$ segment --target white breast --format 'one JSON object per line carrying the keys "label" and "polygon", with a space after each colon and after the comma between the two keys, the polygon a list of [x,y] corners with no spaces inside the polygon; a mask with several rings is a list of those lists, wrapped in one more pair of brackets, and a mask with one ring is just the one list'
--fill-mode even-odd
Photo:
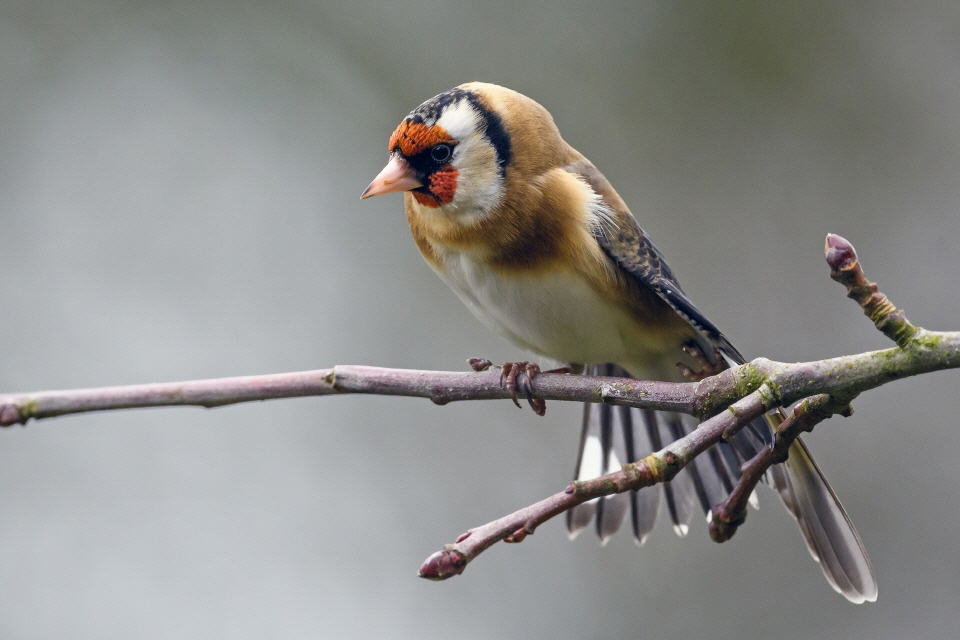
{"label": "white breast", "polygon": [[610,304],[593,291],[589,283],[573,270],[566,270],[546,275],[501,275],[463,253],[449,252],[442,257],[445,270],[438,273],[481,321],[517,345],[534,352],[562,362],[579,363],[613,362],[625,365],[629,363],[659,361],[663,354],[653,349],[628,313]]}

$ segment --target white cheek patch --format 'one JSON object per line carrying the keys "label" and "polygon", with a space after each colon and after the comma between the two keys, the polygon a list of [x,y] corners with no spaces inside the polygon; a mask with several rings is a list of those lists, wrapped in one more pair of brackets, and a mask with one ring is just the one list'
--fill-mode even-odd
{"label": "white cheek patch", "polygon": [[476,132],[480,121],[480,115],[466,99],[447,106],[435,124],[441,127],[455,140],[461,141],[466,139],[472,134]]}
{"label": "white cheek patch", "polygon": [[453,202],[441,206],[445,211],[461,217],[467,215],[482,217],[497,207],[502,199],[504,190],[502,177],[500,173],[495,149],[485,137],[476,131],[459,140],[459,144],[455,147],[451,163],[458,171],[457,187]]}

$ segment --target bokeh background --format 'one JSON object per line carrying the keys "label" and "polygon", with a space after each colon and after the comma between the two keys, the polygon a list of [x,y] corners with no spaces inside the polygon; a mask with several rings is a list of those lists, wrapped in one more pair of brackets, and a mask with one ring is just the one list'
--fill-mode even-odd
{"label": "bokeh background", "polygon": [[[503,361],[525,356],[482,327],[426,267],[408,235],[399,195],[360,202],[357,196],[386,161],[386,138],[404,115],[423,100],[467,80],[509,85],[548,106],[565,136],[609,177],[672,263],[689,294],[746,354],[788,361],[816,359],[888,346],[828,274],[820,252],[827,231],[853,240],[871,276],[919,325],[960,330],[960,7],[957,3],[593,2],[588,3],[490,2],[26,2],[0,2],[0,391],[23,391],[289,371],[349,363],[462,370],[469,355]],[[946,372],[889,385],[857,400],[855,416],[822,424],[808,441],[862,533],[880,580],[878,603],[852,606],[828,587],[772,492],[730,543],[716,546],[701,525],[680,541],[663,522],[642,550],[623,534],[603,549],[587,534],[570,543],[558,519],[521,545],[494,547],[458,578],[437,585],[414,577],[420,561],[461,532],[554,492],[568,482],[577,448],[579,407],[552,402],[545,419],[501,401],[436,407],[423,400],[369,397],[297,399],[224,408],[145,410],[60,418],[0,432],[0,638],[487,638],[491,637],[944,638],[960,629],[960,373]]]}

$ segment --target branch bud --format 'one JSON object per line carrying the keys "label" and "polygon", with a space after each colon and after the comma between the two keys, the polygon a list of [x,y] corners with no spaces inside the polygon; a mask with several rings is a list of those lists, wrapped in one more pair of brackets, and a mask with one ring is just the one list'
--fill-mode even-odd
{"label": "branch bud", "polygon": [[451,548],[446,548],[431,555],[421,566],[418,572],[418,577],[439,581],[458,575],[463,572],[467,564],[467,560],[457,551]]}
{"label": "branch bud", "polygon": [[833,272],[848,270],[857,262],[858,258],[855,249],[851,243],[841,236],[834,234],[827,234],[825,244],[825,256],[828,264]]}

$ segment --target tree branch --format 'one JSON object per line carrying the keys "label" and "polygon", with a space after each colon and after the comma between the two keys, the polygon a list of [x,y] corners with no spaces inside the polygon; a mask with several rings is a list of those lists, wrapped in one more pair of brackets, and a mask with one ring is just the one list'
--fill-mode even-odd
{"label": "tree branch", "polygon": [[[627,464],[619,471],[585,482],[573,482],[566,491],[461,535],[456,542],[429,556],[420,569],[419,576],[438,581],[457,575],[481,552],[499,540],[518,543],[547,520],[587,500],[644,487],[670,480],[684,465],[723,438],[728,439],[752,419],[773,408],[800,402],[777,428],[774,447],[766,446],[741,467],[741,478],[727,500],[714,507],[710,525],[710,536],[719,543],[728,540],[745,520],[747,500],[770,465],[786,460],[791,443],[802,433],[835,414],[851,415],[850,402],[860,393],[894,380],[921,373],[960,366],[960,332],[931,332],[914,326],[864,275],[853,246],[842,237],[831,234],[826,239],[825,256],[831,271],[831,277],[847,287],[849,297],[856,301],[879,330],[898,344],[897,348],[794,365],[760,359],[698,382],[694,415],[707,415],[727,398],[729,379],[724,375],[732,372],[733,386],[743,396],[726,411],[708,419],[687,436],[635,463]],[[714,391],[705,393],[698,386],[708,384]]]}
{"label": "tree branch", "polygon": [[[854,395],[898,379],[944,369],[960,367],[960,332],[933,332],[918,328],[907,346],[804,363],[781,363],[761,358],[695,383],[670,383],[623,378],[547,373],[536,375],[529,385],[535,396],[553,400],[607,403],[683,413],[701,418],[709,417],[766,383],[785,406],[811,394]],[[24,424],[29,420],[95,411],[168,406],[200,406],[209,408],[245,402],[284,398],[346,394],[391,395],[428,398],[438,405],[460,400],[509,399],[512,394],[501,385],[499,372],[456,372],[413,370],[347,365],[339,365],[332,368],[290,373],[58,391],[46,391],[0,395],[0,426]],[[522,398],[524,385],[517,385]]]}
{"label": "tree branch", "polygon": [[804,399],[794,407],[793,411],[775,430],[775,441],[773,446],[765,446],[750,460],[740,468],[741,476],[737,484],[726,500],[713,507],[709,530],[711,538],[717,542],[724,542],[730,539],[746,518],[749,498],[759,482],[769,468],[775,464],[786,461],[791,444],[804,432],[810,432],[819,423],[837,414],[848,416],[853,413],[849,403],[836,401],[831,395],[823,394]]}
{"label": "tree branch", "polygon": [[[703,421],[696,430],[639,462],[625,465],[622,470],[593,480],[572,483],[566,490],[503,518],[471,530],[429,558],[421,568],[421,576],[440,580],[462,572],[468,562],[497,541],[520,542],[543,522],[587,500],[656,484],[671,479],[685,464],[766,411],[802,401],[777,429],[775,445],[765,448],[743,466],[741,479],[727,500],[715,508],[710,532],[718,542],[729,538],[743,520],[745,501],[770,465],[782,461],[795,437],[835,413],[849,414],[849,403],[859,394],[897,379],[960,366],[960,332],[933,332],[914,326],[864,275],[852,244],[837,236],[827,236],[826,256],[833,278],[844,285],[878,329],[898,345],[889,349],[805,363],[780,363],[761,358],[694,383],[670,383],[620,378],[543,373],[528,381],[522,372],[517,393],[546,399],[617,404],[693,415]],[[257,400],[352,393],[425,397],[440,405],[459,400],[510,399],[514,393],[501,385],[500,372],[440,372],[357,366],[338,366],[314,371],[181,382],[0,395],[0,426],[23,424],[30,420],[83,412],[177,405],[212,407]]]}
{"label": "tree branch", "polygon": [[734,403],[725,411],[704,422],[696,430],[636,463],[624,465],[620,471],[586,481],[573,481],[564,491],[514,513],[467,532],[459,537],[455,543],[432,555],[421,566],[418,576],[435,580],[442,580],[461,573],[469,562],[497,541],[519,542],[536,531],[537,526],[579,504],[598,497],[645,487],[672,479],[685,465],[725,437],[730,437],[754,419],[773,407],[773,396],[761,389]]}
{"label": "tree branch", "polygon": [[[737,485],[724,502],[713,507],[709,530],[711,538],[718,543],[729,540],[746,519],[748,499],[767,470],[775,464],[786,461],[790,447],[802,432],[810,432],[819,423],[837,414],[848,416],[853,412],[850,402],[854,397],[848,393],[844,400],[825,394],[806,398],[795,406],[792,413],[776,428],[774,445],[764,447],[740,468],[741,476]],[[825,244],[825,258],[831,269],[831,278],[847,287],[847,296],[857,302],[879,330],[903,349],[908,349],[921,331],[907,320],[904,313],[893,305],[875,284],[866,279],[854,248],[845,238],[828,233]]]}
{"label": "tree branch", "polygon": [[[0,395],[0,426],[24,424],[31,419],[40,419],[83,412],[184,405],[210,408],[239,403],[272,399],[343,394],[368,394],[406,396],[427,398],[440,405],[455,401],[511,398],[511,392],[501,385],[499,372],[453,372],[395,369],[365,366],[339,365],[332,368],[289,373],[176,382]],[[531,387],[535,395],[543,399],[609,403],[694,414],[694,405],[713,407],[692,382],[680,384],[622,378],[542,373],[534,377]],[[727,393],[734,393],[733,387],[727,383]],[[523,385],[519,385],[518,394],[524,396]]]}

